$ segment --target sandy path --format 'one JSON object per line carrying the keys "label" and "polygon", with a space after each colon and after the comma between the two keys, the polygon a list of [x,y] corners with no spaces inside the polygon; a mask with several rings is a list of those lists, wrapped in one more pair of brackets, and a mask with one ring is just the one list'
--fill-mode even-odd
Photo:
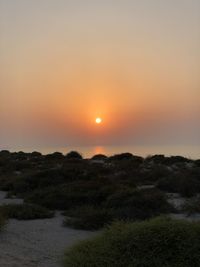
{"label": "sandy path", "polygon": [[[57,211],[56,217],[51,219],[45,219],[26,221],[10,220],[4,230],[0,234],[0,266],[3,267],[59,267],[63,265],[61,263],[64,252],[64,250],[79,241],[95,235],[96,233],[92,232],[75,230],[68,228],[62,226],[63,216]],[[1,197],[2,196],[3,192],[0,192]],[[1,198],[0,201],[1,204]]]}

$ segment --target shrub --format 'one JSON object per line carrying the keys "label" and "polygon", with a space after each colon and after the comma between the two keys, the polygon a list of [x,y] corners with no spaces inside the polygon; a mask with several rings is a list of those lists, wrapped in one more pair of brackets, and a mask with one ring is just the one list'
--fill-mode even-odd
{"label": "shrub", "polygon": [[98,154],[94,155],[91,159],[92,160],[106,160],[107,158],[107,156],[103,154]]}
{"label": "shrub", "polygon": [[166,158],[165,157],[163,154],[158,154],[154,155],[150,155],[145,158],[145,162],[148,162],[146,163],[150,162],[158,164],[163,164]]}
{"label": "shrub", "polygon": [[109,159],[113,161],[124,160],[132,159],[133,158],[133,154],[127,152],[125,153],[117,154],[109,157]]}
{"label": "shrub", "polygon": [[198,159],[194,161],[195,165],[199,167],[200,167],[200,159]]}
{"label": "shrub", "polygon": [[[63,183],[65,181],[63,173],[58,169],[46,169],[48,170],[44,170],[36,172],[31,175],[22,177],[20,180],[28,186],[24,192],[36,189],[37,188],[43,188],[52,185],[57,185]],[[20,187],[18,187],[17,189],[16,187],[16,192],[20,192]],[[22,189],[23,191],[23,188]]]}
{"label": "shrub", "polygon": [[143,174],[141,171],[140,179],[142,183],[150,183],[150,184],[154,183],[159,180],[163,178],[163,180],[167,179],[171,174],[171,173],[167,168],[166,166],[162,165],[153,165],[152,167],[145,172]]}
{"label": "shrub", "polygon": [[34,158],[41,158],[42,156],[42,154],[41,153],[37,151],[33,151],[31,154],[31,157]]}
{"label": "shrub", "polygon": [[67,159],[82,159],[81,153],[80,155],[79,153],[75,151],[70,151],[72,152],[69,152],[66,156]]}
{"label": "shrub", "polygon": [[165,157],[165,155],[160,154],[162,155],[157,155],[149,156],[144,160],[147,162],[152,162],[158,164],[162,164],[171,165],[179,163],[186,163],[192,161],[184,157],[180,156],[175,156]]}
{"label": "shrub", "polygon": [[54,214],[52,211],[50,211],[43,207],[35,205],[25,204],[7,204],[9,205],[4,205],[0,207],[0,209],[1,213],[5,215],[5,217],[10,218],[14,218],[20,220],[30,220],[34,219],[51,218],[55,215]]}
{"label": "shrub", "polygon": [[64,264],[65,267],[78,267],[82,266],[87,267],[102,267],[106,266],[119,267],[181,267],[200,267],[200,224],[163,218],[157,218],[152,220],[140,223],[133,223],[129,224],[121,223],[116,223],[96,237],[89,240],[80,242],[79,244],[66,251],[65,255]]}
{"label": "shrub", "polygon": [[24,201],[28,203],[32,203],[46,207],[52,209],[64,209],[68,207],[67,199],[65,191],[65,187],[57,186],[53,187],[49,187],[42,189],[37,189],[30,193],[25,197]]}
{"label": "shrub", "polygon": [[77,229],[92,230],[96,230],[103,227],[107,224],[111,222],[113,218],[112,211],[110,210],[105,209],[96,207],[88,206],[85,206],[70,210],[67,212],[65,212],[65,215],[70,216],[65,219],[64,224],[66,226],[68,226]]}
{"label": "shrub", "polygon": [[198,180],[188,176],[183,175],[182,180],[181,178],[181,182],[179,186],[179,193],[184,197],[190,197],[194,196],[198,193],[200,192],[200,181],[198,181]]}
{"label": "shrub", "polygon": [[171,165],[179,163],[186,163],[191,161],[191,160],[186,158],[182,156],[173,156],[169,157],[166,157],[165,164]]}
{"label": "shrub", "polygon": [[174,193],[178,193],[179,182],[179,178],[178,177],[170,176],[168,177],[162,178],[158,180],[157,184],[157,188],[166,192]]}
{"label": "shrub", "polygon": [[167,213],[172,211],[172,207],[167,201],[164,194],[159,191],[155,189],[135,190],[131,189],[126,189],[128,190],[123,190],[115,193],[108,198],[105,207],[115,209],[115,216],[117,219],[130,220],[145,219],[162,214]]}
{"label": "shrub", "polygon": [[7,175],[3,174],[5,175],[0,175],[0,189],[4,191],[10,191],[8,190],[12,191],[17,178],[14,175],[10,174],[5,174]]}
{"label": "shrub", "polygon": [[114,191],[115,187],[113,186],[106,185],[103,179],[97,179],[92,181],[77,181],[72,183],[64,184],[56,186],[47,187],[43,189],[38,189],[29,194],[25,199],[26,202],[38,204],[46,207],[52,209],[60,209],[62,210],[84,205],[99,205]]}
{"label": "shrub", "polygon": [[6,219],[3,213],[1,211],[0,214],[0,231],[1,231],[3,227],[4,227],[6,223]]}
{"label": "shrub", "polygon": [[45,159],[50,160],[61,160],[65,157],[64,156],[61,152],[55,152],[51,154],[47,154],[45,157]]}
{"label": "shrub", "polygon": [[200,199],[199,197],[197,198],[191,199],[186,202],[182,207],[183,212],[186,212],[188,216],[189,216],[196,213],[200,213]]}
{"label": "shrub", "polygon": [[179,173],[170,177],[164,178],[159,180],[157,184],[157,187],[161,190],[172,193],[179,193],[184,197],[191,197],[200,192],[200,181],[194,177],[193,178],[191,173],[183,172],[185,173]]}
{"label": "shrub", "polygon": [[0,157],[9,157],[11,153],[7,150],[1,150],[0,153]]}
{"label": "shrub", "polygon": [[81,229],[92,230],[101,228],[110,223],[116,220],[131,221],[139,220],[143,220],[148,218],[173,211],[173,209],[168,203],[162,193],[155,189],[151,190],[144,190],[140,191],[124,188],[124,189],[111,195],[101,206],[84,206],[73,209],[68,210],[65,214],[67,217],[65,221],[65,225],[75,228]]}

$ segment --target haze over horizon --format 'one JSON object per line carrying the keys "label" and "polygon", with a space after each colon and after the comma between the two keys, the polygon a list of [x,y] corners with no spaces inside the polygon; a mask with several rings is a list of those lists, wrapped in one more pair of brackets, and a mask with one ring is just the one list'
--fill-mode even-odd
{"label": "haze over horizon", "polygon": [[[200,0],[170,0],[166,1],[152,0],[104,0],[100,1],[90,0],[0,0],[0,148],[12,148],[29,146],[64,145],[141,145],[189,145],[200,146],[200,77],[199,73],[200,65]],[[98,126],[95,122],[96,118],[101,118],[102,122]]]}

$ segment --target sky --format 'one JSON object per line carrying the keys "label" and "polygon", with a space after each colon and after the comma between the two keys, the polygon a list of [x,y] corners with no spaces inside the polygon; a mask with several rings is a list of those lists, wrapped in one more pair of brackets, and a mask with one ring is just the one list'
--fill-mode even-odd
{"label": "sky", "polygon": [[[200,71],[200,0],[56,0],[0,0],[0,148],[12,148],[30,146],[63,145],[127,145],[131,144],[142,145],[154,145],[158,144],[169,145],[177,144],[184,145],[200,145]],[[95,121],[96,116],[102,118],[102,123],[97,125]]]}

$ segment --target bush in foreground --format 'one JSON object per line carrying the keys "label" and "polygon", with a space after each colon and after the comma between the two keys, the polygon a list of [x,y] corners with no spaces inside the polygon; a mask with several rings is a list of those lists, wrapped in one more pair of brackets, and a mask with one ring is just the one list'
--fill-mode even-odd
{"label": "bush in foreground", "polygon": [[14,218],[20,220],[30,220],[35,219],[52,218],[54,215],[54,213],[43,207],[41,207],[36,205],[28,204],[7,204],[9,205],[4,205],[0,207],[0,212],[7,218]]}
{"label": "bush in foreground", "polygon": [[87,241],[83,241],[77,245],[66,251],[64,262],[64,267],[78,267],[82,266],[87,267],[102,267],[106,266],[111,267],[178,267],[200,267],[200,224],[168,219],[166,218],[157,218],[149,221],[138,223],[131,223],[127,224],[123,223],[116,223],[96,237]]}

